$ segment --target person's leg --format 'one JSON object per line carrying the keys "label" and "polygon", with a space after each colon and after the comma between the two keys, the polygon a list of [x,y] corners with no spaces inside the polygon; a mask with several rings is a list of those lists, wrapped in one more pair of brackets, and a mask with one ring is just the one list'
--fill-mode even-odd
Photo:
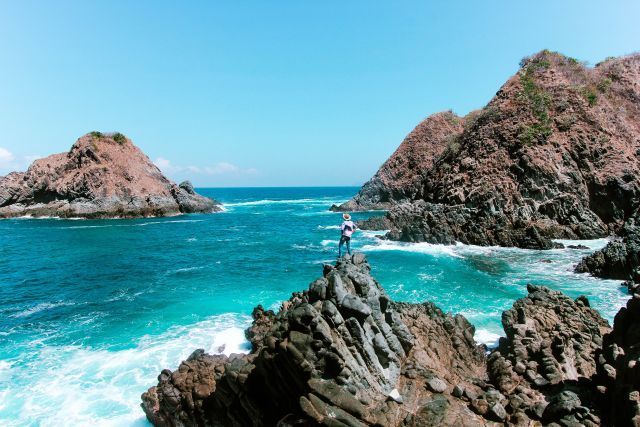
{"label": "person's leg", "polygon": [[350,256],[351,255],[350,244],[350,237],[346,239],[346,242],[347,252]]}
{"label": "person's leg", "polygon": [[341,258],[342,254],[342,247],[344,243],[344,236],[341,236],[340,240],[339,241],[339,249],[338,258]]}

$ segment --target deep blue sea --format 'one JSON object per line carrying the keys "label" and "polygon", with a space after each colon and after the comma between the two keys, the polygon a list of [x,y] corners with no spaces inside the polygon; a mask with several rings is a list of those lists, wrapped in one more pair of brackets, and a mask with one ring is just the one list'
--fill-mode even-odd
{"label": "deep blue sea", "polygon": [[[139,405],[141,393],[154,384],[162,368],[173,369],[196,348],[229,353],[247,350],[242,330],[250,324],[250,312],[257,303],[276,310],[281,302],[322,274],[322,264],[336,259],[341,215],[327,211],[331,204],[345,201],[357,192],[357,188],[241,188],[198,190],[223,202],[226,210],[218,214],[127,220],[14,219],[0,221],[0,425],[147,425]],[[575,297],[584,293],[609,322],[627,297],[618,281],[600,280],[571,272],[579,258],[605,245],[606,239],[582,242],[592,249],[538,251],[459,245],[403,244],[381,240],[372,232],[359,232],[353,237],[354,248],[367,254],[375,275],[393,299],[414,302],[432,300],[445,310],[465,315],[477,328],[476,340],[492,344],[502,332],[500,314],[526,293],[526,283],[544,284]],[[354,214],[357,219],[381,212]]]}

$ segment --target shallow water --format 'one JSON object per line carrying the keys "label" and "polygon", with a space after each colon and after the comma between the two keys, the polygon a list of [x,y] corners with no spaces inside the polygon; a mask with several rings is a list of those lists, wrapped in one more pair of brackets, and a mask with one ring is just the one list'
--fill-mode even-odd
{"label": "shallow water", "polygon": [[[21,219],[0,221],[0,425],[146,425],[138,396],[154,383],[161,368],[174,368],[196,348],[228,353],[247,350],[242,330],[250,324],[250,313],[255,304],[275,308],[294,291],[303,289],[322,272],[322,263],[335,260],[340,215],[327,210],[330,205],[351,198],[358,188],[258,188],[250,189],[204,189],[199,191],[225,202],[225,213],[131,220],[89,220]],[[477,327],[476,339],[491,344],[501,333],[500,314],[526,293],[526,283],[544,284],[574,297],[584,294],[609,321],[628,297],[617,281],[600,280],[571,272],[579,258],[606,244],[606,240],[581,241],[591,249],[538,251],[458,245],[405,244],[378,240],[374,232],[357,232],[352,247],[368,254],[375,276],[394,299],[415,302],[432,300],[445,310],[463,314]],[[371,214],[354,214],[355,220]]]}

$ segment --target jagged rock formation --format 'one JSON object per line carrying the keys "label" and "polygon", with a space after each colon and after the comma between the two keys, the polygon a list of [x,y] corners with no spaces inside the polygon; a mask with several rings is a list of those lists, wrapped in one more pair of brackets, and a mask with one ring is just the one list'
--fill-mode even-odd
{"label": "jagged rock formation", "polygon": [[576,267],[575,271],[580,273],[584,272],[588,272],[598,277],[625,280],[629,281],[630,288],[635,285],[640,284],[640,211],[637,211],[624,225],[620,233],[620,237],[609,243],[603,248],[584,258]]}
{"label": "jagged rock formation", "polygon": [[186,213],[220,211],[219,204],[213,200],[197,195],[188,181],[178,186],[166,178],[141,150],[122,134],[104,134],[93,132],[78,139],[68,153],[55,154],[33,162],[26,172],[13,172],[4,177],[0,177],[0,218],[23,216],[50,216],[96,218],[162,216]]}
{"label": "jagged rock formation", "polygon": [[[365,425],[424,425],[445,422],[458,425],[481,425],[485,422],[469,410],[464,403],[442,394],[452,389],[452,385],[470,378],[483,376],[484,353],[473,343],[473,328],[463,317],[446,315],[432,305],[399,305],[392,303],[382,288],[369,274],[369,266],[361,255],[354,255],[353,261],[346,260],[327,270],[325,276],[313,282],[305,292],[294,294],[278,314],[258,308],[253,312],[254,324],[247,334],[254,348],[249,355],[225,357],[195,353],[174,372],[162,371],[158,385],[143,395],[143,407],[149,419],[156,425],[277,425],[311,424],[360,426]],[[469,383],[469,390],[477,388]]]}
{"label": "jagged rock formation", "polygon": [[640,426],[640,296],[636,295],[628,301],[626,307],[621,309],[615,317],[613,331],[604,336],[602,349],[597,354],[597,375],[596,380],[601,401],[603,425],[628,426]]}
{"label": "jagged rock formation", "polygon": [[388,209],[391,205],[400,201],[412,201],[420,191],[421,183],[425,173],[432,167],[434,162],[448,146],[451,136],[460,133],[463,128],[464,120],[450,111],[435,114],[427,118],[411,131],[392,155],[380,168],[376,173],[361,189],[353,199],[339,206],[331,206],[333,211],[360,211],[365,210]]}
{"label": "jagged rock formation", "polygon": [[246,331],[253,348],[249,355],[209,355],[198,349],[173,372],[164,369],[158,378],[159,383],[142,395],[142,406],[149,420],[157,426],[202,425],[236,426],[307,425],[344,426],[436,426],[529,425],[557,423],[564,425],[598,425],[600,413],[587,392],[595,390],[590,378],[596,373],[595,353],[609,327],[582,296],[575,301],[544,287],[529,286],[529,296],[517,302],[503,317],[507,337],[486,361],[483,346],[476,346],[473,339],[474,328],[463,316],[446,314],[431,303],[415,304],[393,302],[370,274],[370,267],[360,253],[340,261],[334,266],[325,266],[324,276],[311,283],[307,291],[293,294],[277,314],[258,307],[253,312],[254,324]]}
{"label": "jagged rock formation", "polygon": [[[385,225],[392,229],[389,238],[406,241],[442,243],[457,241],[469,244],[551,248],[551,238],[597,238],[616,232],[639,205],[640,181],[637,172],[640,168],[640,54],[607,60],[593,68],[587,68],[575,60],[552,52],[544,51],[524,61],[519,72],[505,83],[486,107],[460,120],[461,125],[438,134],[439,141],[446,141],[447,146],[427,153],[433,160],[423,163],[425,170],[415,171],[401,165],[390,174],[386,164],[356,198],[345,205],[345,209],[368,208],[366,201],[384,200],[389,209]],[[376,185],[383,180],[379,176],[403,176],[403,172],[414,180],[398,181],[401,188],[390,189],[392,184]]]}
{"label": "jagged rock formation", "polygon": [[588,407],[594,407],[591,379],[596,372],[595,353],[602,345],[602,336],[610,330],[609,325],[595,310],[591,309],[586,298],[581,297],[574,301],[561,293],[544,287],[528,285],[528,296],[517,301],[510,310],[503,313],[502,322],[507,337],[500,340],[499,346],[488,359],[488,370],[491,381],[499,391],[507,396],[513,419],[518,419],[521,425],[532,417],[540,419],[545,423],[561,418],[565,425],[599,425],[599,417]]}

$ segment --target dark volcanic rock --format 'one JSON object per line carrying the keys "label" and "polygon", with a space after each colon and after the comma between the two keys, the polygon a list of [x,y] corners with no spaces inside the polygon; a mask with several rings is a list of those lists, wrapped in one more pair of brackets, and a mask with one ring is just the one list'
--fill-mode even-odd
{"label": "dark volcanic rock", "polygon": [[598,351],[597,358],[598,363],[596,381],[601,397],[603,425],[628,426],[640,426],[640,297],[636,296],[628,301],[626,307],[621,309],[615,317],[613,330],[608,334],[604,336],[602,350]]}
{"label": "dark volcanic rock", "polygon": [[[524,61],[522,69],[505,83],[485,108],[462,119],[458,130],[451,128],[442,148],[428,152],[429,161],[421,163],[422,171],[398,161],[391,175],[385,165],[353,200],[343,205],[343,209],[357,209],[384,201],[391,239],[440,243],[456,241],[485,245],[519,246],[529,248],[551,248],[553,238],[597,238],[617,232],[638,206],[640,191],[640,88],[640,54],[605,61],[594,68],[586,68],[576,61],[553,52],[544,51]],[[382,186],[380,175],[389,177]]]}
{"label": "dark volcanic rock", "polygon": [[417,202],[397,204],[390,210],[389,215],[382,220],[377,218],[360,222],[361,229],[380,229],[379,224],[383,224],[385,229],[391,229],[386,237],[390,239],[411,242],[427,242],[445,244],[463,243],[490,246],[515,246],[534,249],[550,249],[556,247],[555,243],[551,241],[550,237],[554,236],[555,227],[547,221],[534,222],[522,220],[514,224],[501,215],[495,215],[481,209],[469,208],[462,205],[454,206],[418,201]]}
{"label": "dark volcanic rock", "polygon": [[335,268],[326,268],[326,276],[313,282],[308,291],[294,294],[277,314],[257,308],[253,313],[254,323],[247,333],[253,348],[249,355],[216,356],[197,351],[174,372],[164,370],[158,378],[159,384],[142,395],[144,412],[155,425],[228,425],[232,426],[313,425],[341,426],[386,425],[420,426],[425,425],[457,425],[468,426],[487,425],[491,422],[472,412],[465,400],[452,396],[450,384],[457,384],[470,394],[482,391],[476,384],[486,377],[483,352],[473,341],[474,327],[462,317],[445,314],[432,304],[404,304],[391,302],[382,288],[369,274],[369,266],[362,255],[356,254],[352,260],[339,261]]}
{"label": "dark volcanic rock", "polygon": [[488,371],[490,380],[509,401],[510,415],[513,419],[531,418],[542,419],[545,424],[563,419],[567,422],[580,423],[593,425],[599,423],[596,413],[584,406],[594,407],[592,400],[594,387],[590,382],[596,371],[596,352],[602,344],[602,336],[610,330],[609,325],[596,311],[590,308],[587,300],[583,297],[573,300],[559,292],[543,287],[528,285],[529,296],[517,301],[511,309],[503,313],[502,321],[507,337],[500,340],[499,347],[488,357]]}
{"label": "dark volcanic rock", "polygon": [[94,132],[78,139],[69,152],[57,154],[37,160],[23,173],[13,172],[4,177],[0,177],[0,218],[23,216],[50,216],[96,218],[162,216],[184,213],[220,211],[219,204],[213,200],[196,194],[190,182],[184,182],[179,186],[167,179],[155,165],[128,139],[121,134],[102,134]]}
{"label": "dark volcanic rock", "polygon": [[393,302],[370,274],[370,267],[361,253],[324,268],[323,276],[310,284],[307,291],[293,294],[277,313],[257,307],[253,312],[254,324],[246,331],[253,348],[250,354],[226,357],[197,350],[173,372],[165,370],[158,376],[158,384],[142,395],[142,406],[150,421],[159,426],[219,425],[223,426],[266,425],[385,426],[579,425],[600,426],[601,408],[608,419],[629,420],[638,414],[638,369],[635,364],[640,340],[640,299],[634,299],[616,318],[616,328],[603,340],[610,328],[583,296],[574,300],[544,287],[528,285],[529,294],[502,315],[506,336],[486,360],[483,349],[473,343],[474,328],[463,316],[446,314],[432,303],[414,304]]}
{"label": "dark volcanic rock", "polygon": [[581,244],[576,244],[578,245],[568,245],[567,248],[571,249],[586,250],[590,249],[589,247]]}
{"label": "dark volcanic rock", "polygon": [[636,214],[627,221],[620,232],[620,238],[608,243],[606,247],[584,258],[576,267],[576,272],[588,272],[597,277],[627,280],[640,283],[640,212],[636,212]]}

